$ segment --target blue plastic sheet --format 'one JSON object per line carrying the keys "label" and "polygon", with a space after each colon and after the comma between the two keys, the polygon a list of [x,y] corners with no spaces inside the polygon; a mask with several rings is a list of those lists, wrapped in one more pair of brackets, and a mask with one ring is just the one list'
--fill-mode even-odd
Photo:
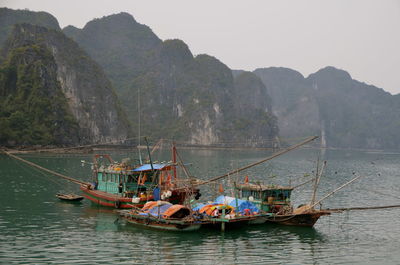
{"label": "blue plastic sheet", "polygon": [[165,204],[160,206],[156,206],[149,210],[148,213],[156,217],[158,217],[160,213],[161,216],[166,210],[172,206],[172,204],[168,203],[169,204]]}
{"label": "blue plastic sheet", "polygon": [[237,199],[236,198],[222,195],[218,197],[217,197],[215,201],[216,203],[221,204],[226,204],[231,206],[235,208],[237,213],[238,212],[243,214],[245,213],[244,211],[245,209],[249,209],[251,212],[255,212],[258,213],[259,211],[258,207],[249,201],[245,200]]}

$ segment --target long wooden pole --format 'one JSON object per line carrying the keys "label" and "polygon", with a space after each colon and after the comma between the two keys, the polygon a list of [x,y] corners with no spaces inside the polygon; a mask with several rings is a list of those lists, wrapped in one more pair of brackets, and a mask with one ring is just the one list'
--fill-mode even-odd
{"label": "long wooden pole", "polygon": [[210,183],[226,177],[230,175],[234,174],[247,169],[249,168],[265,162],[279,156],[284,154],[290,151],[308,143],[318,138],[318,136],[313,136],[308,138],[302,142],[275,153],[272,155],[266,158],[254,163],[248,165],[238,169],[231,171],[230,172],[223,175],[219,176],[213,178],[202,182],[196,185],[202,185]]}
{"label": "long wooden pole", "polygon": [[34,163],[21,158],[10,153],[6,151],[4,151],[4,153],[12,158],[13,158],[27,164],[31,166],[39,169],[43,171],[47,172],[51,174],[62,178],[66,180],[80,185],[88,186],[91,184],[86,182],[85,182],[69,177],[54,171],[48,169],[38,165]]}
{"label": "long wooden pole", "polygon": [[362,175],[356,177],[339,187],[333,191],[329,193],[325,196],[310,206],[310,208],[313,208],[314,207],[324,200],[331,196],[338,191],[350,184],[358,179],[362,177]]}
{"label": "long wooden pole", "polygon": [[[320,180],[326,165],[326,161],[324,161],[322,166],[319,172],[318,169],[319,168],[317,165],[317,172],[314,184],[313,192],[310,205],[314,204],[316,197],[316,191],[317,191]],[[319,160],[318,158],[318,162],[319,164]]]}

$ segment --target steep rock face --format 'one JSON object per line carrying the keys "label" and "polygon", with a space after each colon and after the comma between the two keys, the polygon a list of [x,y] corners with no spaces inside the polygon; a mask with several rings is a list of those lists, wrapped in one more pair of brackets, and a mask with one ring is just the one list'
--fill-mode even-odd
{"label": "steep rock face", "polygon": [[[247,139],[256,143],[259,145],[267,145],[277,136],[279,131],[276,117],[272,113],[271,99],[268,94],[265,86],[259,78],[254,73],[248,72],[242,72],[234,78],[233,104],[235,104],[233,120],[234,121],[235,131],[240,132],[241,138]],[[257,121],[257,126],[252,126],[250,125],[253,121]]]}
{"label": "steep rock face", "polygon": [[[275,117],[268,110],[268,94],[259,92],[260,98],[247,97],[242,100],[258,100],[253,103],[235,102],[243,99],[239,96],[235,96],[236,91],[243,94],[243,90],[258,91],[261,85],[252,79],[241,78],[236,86],[231,70],[225,65],[212,56],[204,55],[193,56],[186,44],[180,40],[170,40],[162,41],[147,27],[138,23],[129,15],[124,13],[90,21],[80,32],[73,28],[65,28],[64,32],[76,40],[98,62],[102,65],[116,88],[128,117],[134,125],[134,131],[138,131],[138,122],[141,118],[141,134],[156,138],[170,138],[184,140],[194,144],[212,144],[237,140],[241,142],[245,140],[275,137],[277,132]],[[237,106],[247,104],[246,112],[239,111]],[[253,132],[257,134],[249,136],[246,132]],[[261,103],[263,96],[267,103]],[[272,127],[267,129],[264,124]],[[253,111],[258,114],[252,115]]]}
{"label": "steep rock face", "polygon": [[319,110],[314,91],[299,72],[286,68],[280,68],[273,67],[269,68],[256,69],[254,72],[264,83],[272,99],[272,111],[278,118],[278,125],[281,138],[290,138],[303,137],[311,135],[322,135],[322,129],[319,117]]}
{"label": "steep rock face", "polygon": [[6,8],[0,8],[0,48],[9,36],[15,24],[27,23],[53,29],[60,30],[58,22],[56,18],[50,14],[45,12],[34,12],[27,10],[14,10]]}
{"label": "steep rock face", "polygon": [[52,55],[46,47],[42,45],[24,45],[10,50],[6,60],[0,68],[0,145],[56,145],[69,145],[78,142],[78,125],[68,107],[68,104],[62,92],[61,87],[57,79],[57,66]]}
{"label": "steep rock face", "polygon": [[307,78],[307,82],[315,89],[320,112],[320,119],[323,123],[325,127],[327,141],[330,146],[343,147],[371,148],[376,149],[387,148],[391,149],[400,147],[400,139],[396,136],[396,132],[400,131],[400,110],[398,102],[396,102],[395,97],[381,89],[370,85],[353,80],[347,72],[331,67],[327,67],[311,75]]}
{"label": "steep rock face", "polygon": [[69,109],[77,122],[79,127],[79,143],[85,143],[104,142],[126,138],[128,131],[128,126],[122,112],[119,108],[118,102],[110,83],[105,76],[99,66],[86,55],[78,46],[78,45],[68,38],[61,32],[27,24],[16,25],[14,30],[3,51],[4,56],[14,49],[21,47],[36,45],[46,48],[52,56],[57,68],[57,81],[69,105]]}
{"label": "steep rock face", "polygon": [[396,121],[400,120],[400,108],[398,99],[379,88],[353,80],[347,72],[333,67],[327,67],[305,78],[299,73],[290,69],[276,68],[257,69],[255,73],[262,79],[273,98],[272,107],[274,112],[278,118],[281,136],[292,138],[315,134],[321,135],[323,145],[329,147],[387,149],[393,149],[400,148],[400,141],[396,134],[400,129],[400,124]]}
{"label": "steep rock face", "polygon": [[63,32],[78,43],[93,59],[101,65],[117,89],[125,89],[130,85],[130,81],[144,69],[148,64],[148,57],[151,56],[151,51],[161,44],[161,40],[145,25],[137,23],[132,16],[126,13],[120,13],[89,21],[82,30],[69,26],[64,28]]}

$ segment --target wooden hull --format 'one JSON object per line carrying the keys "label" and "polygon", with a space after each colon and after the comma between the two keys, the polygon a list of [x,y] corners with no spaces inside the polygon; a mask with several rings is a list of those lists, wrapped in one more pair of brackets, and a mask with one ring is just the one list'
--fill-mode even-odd
{"label": "wooden hull", "polygon": [[320,217],[324,215],[328,215],[331,213],[328,211],[314,211],[316,212],[312,212],[300,214],[276,215],[267,216],[265,217],[266,221],[266,224],[271,223],[281,224],[283,225],[296,226],[313,227]]}
{"label": "wooden hull", "polygon": [[241,217],[237,217],[232,219],[216,218],[209,219],[208,222],[202,226],[206,228],[217,229],[224,231],[225,230],[239,229],[244,227],[256,221],[259,218],[256,216],[245,216]]}
{"label": "wooden hull", "polygon": [[59,199],[63,201],[74,202],[78,202],[84,199],[84,197],[83,196],[71,195],[58,194],[55,196]]}
{"label": "wooden hull", "polygon": [[[146,200],[142,200],[138,203],[132,203],[132,198],[123,197],[118,194],[113,194],[97,190],[89,189],[85,186],[81,186],[80,188],[83,193],[83,196],[95,204],[107,207],[113,207],[119,209],[129,209],[135,207],[141,208],[148,201]],[[184,202],[187,192],[185,191],[173,190],[171,197],[166,200],[174,204],[181,204]],[[153,198],[151,195],[148,200],[152,200]]]}
{"label": "wooden hull", "polygon": [[143,227],[161,230],[170,231],[194,231],[200,229],[203,223],[201,221],[193,222],[189,221],[177,220],[159,219],[154,217],[135,214],[127,213],[120,213],[120,214],[124,220],[131,224]]}

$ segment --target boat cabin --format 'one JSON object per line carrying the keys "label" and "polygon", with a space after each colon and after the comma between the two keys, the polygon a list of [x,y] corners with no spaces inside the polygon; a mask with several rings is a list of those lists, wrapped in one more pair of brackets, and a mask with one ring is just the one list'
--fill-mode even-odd
{"label": "boat cabin", "polygon": [[276,213],[280,211],[284,208],[291,207],[290,197],[293,189],[292,187],[272,185],[262,185],[247,183],[243,184],[239,184],[235,186],[239,198],[250,201],[256,205],[260,209],[265,212],[272,213]]}
{"label": "boat cabin", "polygon": [[95,189],[98,190],[113,194],[118,194],[128,198],[146,196],[147,192],[152,192],[155,187],[161,185],[172,185],[172,179],[171,175],[175,166],[170,163],[145,164],[135,167],[130,166],[126,163],[117,163],[113,162],[106,166],[103,165],[94,167]]}

